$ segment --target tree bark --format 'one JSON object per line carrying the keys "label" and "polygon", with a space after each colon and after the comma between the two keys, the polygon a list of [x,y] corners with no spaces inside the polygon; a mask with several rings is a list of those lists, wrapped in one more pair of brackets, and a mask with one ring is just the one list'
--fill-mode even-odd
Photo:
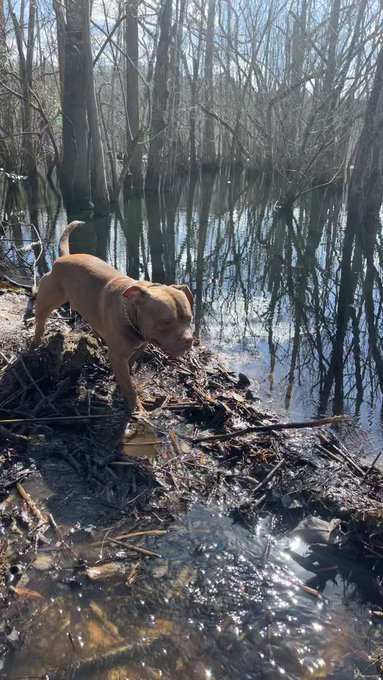
{"label": "tree bark", "polygon": [[172,12],[172,0],[164,0],[161,11],[160,20],[160,34],[157,49],[152,100],[152,116],[147,170],[145,184],[145,188],[150,191],[158,190],[160,181],[163,157],[166,121],[165,120],[168,97],[168,74],[170,37]]}
{"label": "tree bark", "polygon": [[181,98],[180,93],[180,78],[181,52],[184,24],[186,0],[180,0],[176,4],[176,19],[175,42],[172,52],[170,80],[172,84],[169,111],[168,143],[169,149],[167,169],[167,182],[169,187],[173,183],[179,160],[180,146],[179,126],[180,102]]}
{"label": "tree bark", "polygon": [[126,95],[127,117],[127,156],[131,155],[130,167],[130,171],[125,180],[125,190],[133,190],[139,193],[142,189],[143,184],[142,167],[142,146],[137,142],[140,126],[139,99],[138,48],[138,12],[139,0],[127,0],[126,7],[126,28],[125,32],[126,40]]}
{"label": "tree bark", "polygon": [[[207,111],[214,111],[214,105],[213,65],[214,36],[215,6],[215,0],[209,0],[208,5],[207,30],[206,39],[205,68],[205,79],[206,83],[205,90],[205,105]],[[215,138],[214,121],[211,115],[206,113],[204,120],[203,160],[203,166],[207,168],[213,168],[216,163]]]}
{"label": "tree bark", "polygon": [[84,49],[84,20],[83,3],[75,0],[66,0],[65,51],[64,74],[63,109],[63,156],[60,175],[61,188],[65,206],[69,215],[92,209],[88,148],[87,101],[86,93],[88,84],[86,75],[87,71]]}
{"label": "tree bark", "polygon": [[36,7],[35,0],[31,0],[29,9],[28,36],[26,54],[24,52],[22,27],[10,5],[10,9],[15,33],[19,59],[19,73],[22,95],[22,169],[28,174],[28,178],[33,182],[37,176],[36,165],[32,132],[32,118],[31,95],[32,78],[33,44]]}
{"label": "tree bark", "polygon": [[89,0],[83,0],[84,52],[86,79],[87,108],[88,120],[91,142],[91,167],[92,189],[92,197],[94,205],[94,216],[108,216],[110,209],[106,178],[104,155],[100,129],[98,112],[94,81],[92,53],[90,38],[90,11]]}

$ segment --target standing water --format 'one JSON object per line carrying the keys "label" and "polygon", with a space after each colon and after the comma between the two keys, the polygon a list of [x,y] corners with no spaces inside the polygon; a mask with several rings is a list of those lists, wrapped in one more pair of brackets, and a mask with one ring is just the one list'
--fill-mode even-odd
{"label": "standing water", "polygon": [[[196,503],[176,519],[166,535],[148,539],[147,546],[161,555],[144,564],[144,575],[130,587],[118,573],[103,581],[83,582],[71,573],[64,580],[53,559],[35,565],[27,587],[44,597],[23,605],[17,615],[17,625],[5,623],[5,634],[14,636],[14,651],[7,657],[4,678],[61,677],[59,668],[91,657],[95,660],[70,677],[110,679],[190,678],[195,679],[352,678],[379,677],[371,658],[379,643],[380,625],[370,612],[383,606],[379,578],[358,560],[326,562],[319,553],[289,534],[280,518],[267,513],[253,526],[244,528],[226,515],[225,508]],[[94,253],[133,277],[190,284],[195,296],[195,328],[205,344],[224,355],[230,367],[251,377],[262,404],[293,420],[342,411],[351,415],[355,423],[352,446],[359,448],[361,456],[375,456],[381,439],[381,394],[371,350],[371,325],[366,314],[366,298],[373,295],[375,327],[379,327],[382,308],[379,294],[365,289],[363,256],[356,250],[354,261],[355,292],[350,327],[345,341],[342,402],[335,403],[327,381],[339,311],[338,298],[344,223],[342,197],[330,189],[311,192],[289,216],[276,212],[272,185],[235,175],[180,182],[170,194],[124,201],[108,222],[95,220],[73,234],[73,251]],[[99,557],[100,541],[109,527],[95,528],[97,517],[60,515],[60,508],[55,509],[55,519],[63,528],[77,522],[72,544],[85,561]],[[15,278],[20,277],[21,253],[31,261],[36,249],[34,232],[15,218],[5,230],[3,246]],[[67,216],[48,202],[41,207],[39,228],[45,250],[37,263],[41,273],[50,266]],[[376,266],[379,282],[381,274],[381,232],[376,233]],[[106,650],[118,646],[122,649],[111,664]]]}

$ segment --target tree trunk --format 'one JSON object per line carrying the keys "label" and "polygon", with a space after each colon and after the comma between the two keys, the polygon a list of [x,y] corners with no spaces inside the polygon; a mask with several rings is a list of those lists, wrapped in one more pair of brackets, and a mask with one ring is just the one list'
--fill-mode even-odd
{"label": "tree trunk", "polygon": [[94,205],[94,216],[108,216],[110,209],[106,178],[104,156],[99,121],[96,96],[95,92],[91,45],[90,38],[90,11],[89,0],[83,0],[84,51],[86,78],[87,110],[92,152],[91,157],[92,197]]}
{"label": "tree trunk", "polygon": [[195,310],[194,314],[195,328],[195,335],[198,339],[201,333],[203,314],[203,287],[206,258],[205,249],[209,222],[209,218],[211,203],[215,180],[215,175],[212,173],[207,175],[202,185],[202,196],[198,232],[198,238],[196,260],[195,298]]}
{"label": "tree trunk", "polygon": [[151,261],[151,281],[158,283],[165,283],[164,252],[163,233],[161,227],[160,197],[158,193],[151,193],[146,196],[145,201],[148,226],[148,239]]}
{"label": "tree trunk", "polygon": [[31,0],[29,9],[28,36],[26,54],[24,52],[24,45],[22,25],[17,19],[15,14],[10,7],[17,45],[19,60],[19,72],[22,94],[22,169],[27,173],[29,181],[34,182],[37,177],[36,161],[34,151],[34,146],[32,132],[32,116],[31,97],[32,75],[33,52],[34,32],[36,7],[35,0]]}
{"label": "tree trunk", "polygon": [[66,0],[65,53],[64,74],[63,109],[63,156],[60,175],[61,189],[66,209],[69,215],[77,214],[92,209],[88,148],[87,101],[86,93],[88,85],[86,76],[87,72],[84,48],[84,15],[82,4],[73,0]]}
{"label": "tree trunk", "polygon": [[167,181],[170,186],[172,184],[177,169],[178,157],[180,150],[179,125],[181,92],[180,94],[180,78],[181,50],[184,26],[185,10],[185,0],[178,0],[176,7],[176,40],[172,52],[170,81],[172,82],[169,111],[170,109],[168,133],[169,150],[167,172]]}
{"label": "tree trunk", "polygon": [[127,118],[127,154],[132,156],[130,164],[130,171],[125,180],[125,190],[141,191],[143,186],[142,165],[142,146],[136,142],[140,127],[139,103],[138,46],[138,12],[139,0],[128,0],[126,4],[126,94]]}
{"label": "tree trunk", "polygon": [[[12,103],[8,99],[2,99],[1,119],[2,129],[6,131],[10,136],[10,142],[5,139],[5,135],[2,134],[0,138],[0,161],[1,165],[6,171],[10,171],[14,169],[14,153],[12,153],[12,148],[14,144],[15,137],[13,136],[14,128],[13,119],[14,121],[14,113]],[[7,57],[6,30],[4,12],[4,0],[0,0],[0,83],[5,82],[7,77],[6,71],[7,69]]]}
{"label": "tree trunk", "polygon": [[59,89],[61,104],[63,106],[64,83],[65,63],[65,47],[66,37],[65,18],[62,5],[59,0],[53,0],[53,7],[55,12],[56,18],[57,47],[58,53],[59,81]]}
{"label": "tree trunk", "polygon": [[162,166],[166,124],[165,120],[168,96],[168,77],[169,47],[171,38],[172,0],[164,0],[159,21],[160,21],[160,34],[157,49],[152,100],[152,117],[148,158],[148,163],[145,184],[145,188],[149,190],[158,190]]}
{"label": "tree trunk", "polygon": [[193,60],[193,73],[191,83],[191,103],[189,116],[190,132],[190,164],[191,172],[195,173],[198,170],[196,144],[196,122],[197,100],[197,87],[199,67],[199,62],[195,57]]}
{"label": "tree trunk", "polygon": [[[206,43],[205,64],[205,103],[206,111],[212,112],[214,108],[213,66],[214,34],[215,8],[215,0],[209,0],[208,9]],[[205,113],[204,124],[203,157],[203,166],[210,168],[214,167],[216,163],[214,120],[208,113]]]}

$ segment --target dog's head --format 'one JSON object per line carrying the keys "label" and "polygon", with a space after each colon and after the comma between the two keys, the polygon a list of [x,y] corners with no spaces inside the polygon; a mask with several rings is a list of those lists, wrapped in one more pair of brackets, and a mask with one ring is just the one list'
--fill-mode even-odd
{"label": "dog's head", "polygon": [[168,354],[173,357],[181,355],[192,346],[193,337],[190,328],[192,317],[193,294],[186,284],[161,285],[145,286],[139,283],[129,286],[123,293],[123,297],[129,301],[129,310],[133,314],[131,321],[135,322],[140,332],[145,339],[161,348]]}

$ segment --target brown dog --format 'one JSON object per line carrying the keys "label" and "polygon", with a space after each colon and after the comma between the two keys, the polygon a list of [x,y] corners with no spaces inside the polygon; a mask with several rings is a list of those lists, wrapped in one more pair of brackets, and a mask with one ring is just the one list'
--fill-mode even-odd
{"label": "brown dog", "polygon": [[130,369],[149,341],[174,357],[182,354],[192,346],[192,334],[189,327],[191,322],[193,297],[188,285],[166,285],[154,284],[147,281],[136,281],[122,274],[99,258],[85,254],[69,254],[69,236],[72,230],[85,223],[75,220],[67,226],[60,239],[59,248],[60,257],[54,262],[52,271],[43,276],[39,285],[36,301],[36,325],[33,346],[39,345],[44,332],[46,319],[53,310],[66,302],[70,303],[72,309],[78,311],[91,326],[94,332],[107,343],[111,367],[132,412],[137,404],[136,391],[131,380]]}

